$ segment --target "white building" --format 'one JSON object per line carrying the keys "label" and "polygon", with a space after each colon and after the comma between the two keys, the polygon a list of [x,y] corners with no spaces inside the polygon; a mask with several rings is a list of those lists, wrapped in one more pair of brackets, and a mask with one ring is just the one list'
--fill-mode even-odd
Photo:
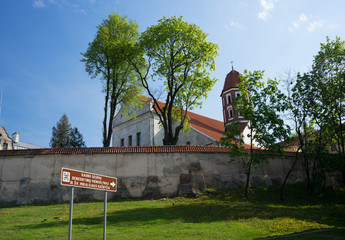
{"label": "white building", "polygon": [[7,132],[3,126],[0,126],[0,150],[13,150],[26,149],[45,148],[45,147],[29,143],[21,142],[19,140],[19,132],[16,132],[12,134],[12,138],[10,138]]}
{"label": "white building", "polygon": [[[136,110],[136,118],[130,117],[126,117],[118,113],[113,120],[113,141],[112,146],[116,147],[121,146],[156,146],[163,145],[164,129],[160,126],[158,117],[153,108],[153,100],[148,98],[144,102],[142,108]],[[224,129],[224,123],[220,121],[203,116],[190,112],[188,112],[190,128],[190,132],[180,132],[179,139],[177,145],[207,145],[218,146],[220,139],[223,135]]]}
{"label": "white building", "polygon": [[[224,121],[220,121],[196,114],[192,112],[188,112],[190,128],[190,132],[180,132],[180,133],[177,145],[211,145],[216,146],[220,145],[220,140],[224,135],[224,133],[228,125],[237,120],[240,124],[241,137],[245,144],[250,144],[249,140],[246,136],[248,135],[248,121],[235,110],[233,105],[235,100],[239,93],[237,85],[240,82],[239,73],[233,69],[226,76],[223,89],[221,94],[223,110]],[[118,113],[113,120],[113,141],[112,146],[116,147],[121,146],[154,146],[163,145],[164,130],[160,125],[159,117],[155,112],[153,108],[153,100],[148,98],[144,102],[142,108],[136,110],[136,118],[130,117],[126,117]],[[165,103],[159,102],[160,105]]]}
{"label": "white building", "polygon": [[13,149],[12,139],[9,136],[6,130],[3,126],[0,126],[0,150],[9,150]]}

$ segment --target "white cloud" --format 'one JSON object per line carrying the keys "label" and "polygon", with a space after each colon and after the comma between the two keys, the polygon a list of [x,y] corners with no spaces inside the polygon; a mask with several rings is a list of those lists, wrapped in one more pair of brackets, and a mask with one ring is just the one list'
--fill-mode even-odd
{"label": "white cloud", "polygon": [[[77,12],[84,14],[88,14],[87,13],[84,8],[81,7],[79,3],[80,3],[80,1],[76,1],[60,0],[35,0],[33,4],[34,7],[37,8],[45,8],[49,6],[53,6],[53,5],[57,6],[61,8],[68,8],[73,9]],[[92,5],[97,1],[95,0],[89,0],[88,3]],[[82,1],[81,3],[83,3]]]}
{"label": "white cloud", "polygon": [[35,0],[34,4],[33,2],[33,7],[38,8],[45,8],[46,6],[46,4],[41,0]]}
{"label": "white cloud", "polygon": [[231,20],[227,25],[226,23],[226,27],[229,28],[236,28],[238,29],[242,28],[242,24],[236,21]]}
{"label": "white cloud", "polygon": [[304,22],[308,20],[308,18],[303,12],[301,15],[300,13],[299,20],[300,22]]}
{"label": "white cloud", "polygon": [[263,12],[258,13],[258,18],[264,20],[266,20],[267,17],[271,15],[266,11],[261,11]]}
{"label": "white cloud", "polygon": [[318,21],[314,21],[309,24],[308,29],[309,32],[313,32],[317,29],[322,27],[323,25],[323,21],[319,20]]}
{"label": "white cloud", "polygon": [[272,0],[260,0],[260,3],[263,8],[268,11],[274,8],[274,4]]}
{"label": "white cloud", "polygon": [[290,31],[294,31],[299,28],[301,24],[307,21],[308,21],[308,17],[303,13],[301,13],[298,18],[298,19],[292,22],[292,26],[288,28],[289,30]]}
{"label": "white cloud", "polygon": [[258,18],[264,20],[265,20],[272,15],[269,13],[274,7],[274,3],[278,1],[279,0],[260,0],[260,4],[263,9],[262,11],[258,13]]}

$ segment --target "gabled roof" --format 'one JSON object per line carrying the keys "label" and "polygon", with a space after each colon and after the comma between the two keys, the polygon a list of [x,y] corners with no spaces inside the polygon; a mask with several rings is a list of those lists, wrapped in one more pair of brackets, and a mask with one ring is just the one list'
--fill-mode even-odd
{"label": "gabled roof", "polygon": [[[220,143],[220,139],[225,136],[224,135],[224,123],[221,121],[217,120],[207,117],[188,111],[187,114],[189,118],[190,118],[189,123],[191,126],[193,128]],[[146,102],[150,101],[154,101],[150,98],[146,97],[141,97],[142,100]],[[161,102],[162,101],[157,101],[157,103],[160,108],[164,107],[165,103]]]}
{"label": "gabled roof", "polygon": [[[5,127],[1,126],[0,127],[0,132],[2,132],[4,134],[6,135],[4,136],[3,137],[12,141],[12,140],[6,130]],[[1,137],[1,133],[0,135]]]}

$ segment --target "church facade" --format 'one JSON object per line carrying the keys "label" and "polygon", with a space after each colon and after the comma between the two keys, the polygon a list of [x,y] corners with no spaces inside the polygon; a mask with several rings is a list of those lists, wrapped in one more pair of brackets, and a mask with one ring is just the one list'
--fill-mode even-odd
{"label": "church facade", "polygon": [[[160,124],[158,115],[155,112],[153,108],[153,100],[148,98],[143,102],[143,106],[139,109],[136,109],[136,118],[131,117],[127,117],[119,113],[115,117],[113,121],[113,140],[112,145],[113,147],[124,146],[158,146],[163,145],[164,130]],[[179,139],[177,145],[200,145],[219,146],[220,138],[223,137],[224,130],[224,126],[223,122],[200,115],[192,112],[188,112],[190,128],[190,132],[180,132]]]}
{"label": "church facade", "polygon": [[[246,135],[248,121],[246,120],[234,109],[233,104],[239,93],[237,85],[240,81],[239,74],[237,71],[232,70],[226,77],[221,95],[223,108],[223,121],[217,120],[191,112],[188,112],[190,128],[190,132],[180,132],[179,139],[177,145],[199,145],[220,146],[220,139],[223,137],[227,127],[231,122],[236,121],[240,122],[241,131],[243,136]],[[112,146],[114,147],[125,146],[156,146],[163,145],[164,130],[160,124],[158,115],[156,113],[153,108],[153,100],[146,97],[143,101],[143,106],[139,109],[135,109],[136,117],[128,117],[118,113],[113,120],[113,127]]]}

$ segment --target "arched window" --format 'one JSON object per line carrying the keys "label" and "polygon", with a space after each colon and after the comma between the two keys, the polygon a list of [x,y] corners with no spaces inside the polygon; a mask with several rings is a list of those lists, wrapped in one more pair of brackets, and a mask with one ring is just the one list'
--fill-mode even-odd
{"label": "arched window", "polygon": [[228,112],[229,119],[232,119],[233,117],[233,111],[231,107],[230,109],[229,107]]}
{"label": "arched window", "polygon": [[231,104],[231,94],[230,93],[226,95],[226,100],[227,104]]}

